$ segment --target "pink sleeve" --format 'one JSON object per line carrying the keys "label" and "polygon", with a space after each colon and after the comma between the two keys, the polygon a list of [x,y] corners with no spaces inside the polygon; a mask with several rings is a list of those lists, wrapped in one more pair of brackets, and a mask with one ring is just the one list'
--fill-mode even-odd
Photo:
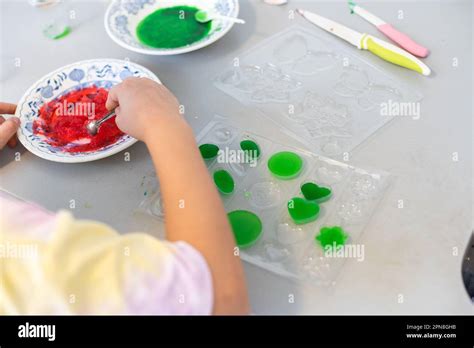
{"label": "pink sleeve", "polygon": [[207,315],[212,313],[213,303],[213,290],[212,277],[206,261],[202,255],[193,247],[185,242],[163,242],[171,253],[163,256],[164,260],[160,261],[160,273],[156,277],[147,272],[140,273],[140,266],[133,273],[126,272],[131,275],[125,282],[124,300],[126,304],[127,314],[138,314]]}
{"label": "pink sleeve", "polygon": [[48,238],[55,220],[55,214],[33,203],[24,201],[0,189],[0,218],[3,226],[6,230],[6,232],[22,234],[29,237],[33,237],[41,239],[46,239]]}

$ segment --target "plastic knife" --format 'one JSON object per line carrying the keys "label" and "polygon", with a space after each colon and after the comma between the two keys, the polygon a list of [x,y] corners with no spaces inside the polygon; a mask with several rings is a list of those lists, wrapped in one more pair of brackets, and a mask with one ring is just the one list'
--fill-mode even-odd
{"label": "plastic knife", "polygon": [[429,50],[423,46],[417,43],[413,40],[407,35],[399,31],[391,25],[386,22],[355,3],[353,0],[349,0],[349,6],[352,13],[355,13],[367,21],[375,26],[379,31],[402,47],[402,48],[416,56],[425,58],[429,54]]}
{"label": "plastic knife", "polygon": [[323,29],[341,38],[355,46],[359,49],[365,49],[385,60],[393,64],[416,71],[426,76],[431,74],[430,68],[416,57],[397,46],[367,34],[360,33],[337,22],[308,11],[297,9],[296,11],[302,16],[310,22]]}

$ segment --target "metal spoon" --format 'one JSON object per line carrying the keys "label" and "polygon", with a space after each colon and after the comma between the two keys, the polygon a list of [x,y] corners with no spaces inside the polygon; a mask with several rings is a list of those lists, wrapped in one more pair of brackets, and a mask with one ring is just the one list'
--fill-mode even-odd
{"label": "metal spoon", "polygon": [[106,121],[112,117],[115,116],[115,109],[113,109],[103,117],[102,118],[98,120],[94,120],[90,122],[86,125],[86,128],[89,134],[92,135],[96,135],[102,123]]}
{"label": "metal spoon", "polygon": [[226,16],[220,15],[216,13],[210,12],[208,12],[204,10],[200,10],[195,13],[195,19],[197,22],[204,23],[208,22],[214,19],[219,19],[240,24],[245,24],[245,21],[241,19],[233,17]]}

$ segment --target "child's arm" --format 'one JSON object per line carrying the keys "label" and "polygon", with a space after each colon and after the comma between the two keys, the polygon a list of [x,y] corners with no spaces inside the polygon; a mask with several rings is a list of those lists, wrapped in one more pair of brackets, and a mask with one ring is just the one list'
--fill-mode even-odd
{"label": "child's arm", "polygon": [[164,87],[148,79],[130,78],[110,91],[107,106],[110,109],[117,106],[117,115],[116,122],[121,130],[146,143],[153,159],[159,180],[166,214],[166,230],[167,238],[172,241],[184,240],[199,250],[208,262],[213,277],[214,293],[214,314],[239,314],[248,312],[248,301],[243,270],[239,257],[234,255],[235,241],[227,217],[218,193],[208,173],[197,146],[191,129],[179,112],[177,99]]}

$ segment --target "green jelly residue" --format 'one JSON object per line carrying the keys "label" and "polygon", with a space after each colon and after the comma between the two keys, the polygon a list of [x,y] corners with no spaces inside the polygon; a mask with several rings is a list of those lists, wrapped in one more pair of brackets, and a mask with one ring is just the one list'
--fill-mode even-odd
{"label": "green jelly residue", "polygon": [[214,144],[210,144],[206,143],[199,146],[199,149],[201,154],[204,159],[211,159],[215,158],[218,154],[219,148],[218,146]]}
{"label": "green jelly residue", "polygon": [[332,192],[331,189],[321,186],[319,186],[311,182],[307,182],[301,186],[301,191],[303,195],[306,199],[310,201],[314,201],[318,203],[321,203],[328,200],[331,196]]}
{"label": "green jelly residue", "polygon": [[331,247],[335,247],[344,245],[348,237],[348,236],[342,228],[338,226],[332,227],[324,227],[320,229],[320,233],[315,238],[316,242],[318,242],[324,248]]}
{"label": "green jelly residue", "polygon": [[249,159],[254,160],[252,159],[257,159],[259,158],[261,153],[259,145],[255,142],[251,140],[244,140],[240,142],[240,146],[243,151],[245,152]]}
{"label": "green jelly residue", "polygon": [[63,38],[67,36],[71,33],[71,27],[63,24],[61,23],[54,23],[49,25],[43,30],[43,34],[48,38],[53,40],[57,40]]}
{"label": "green jelly residue", "polygon": [[225,170],[219,170],[215,171],[213,176],[215,184],[219,191],[220,192],[224,194],[231,194],[234,190],[234,185],[235,187],[234,181],[230,173]]}
{"label": "green jelly residue", "polygon": [[261,235],[262,231],[262,223],[259,217],[255,214],[249,211],[241,210],[237,210],[229,213],[228,216],[236,241],[236,243],[240,248],[244,248],[249,247],[255,243]]}
{"label": "green jelly residue", "polygon": [[350,13],[353,14],[354,12],[354,8],[356,5],[354,1],[352,0],[348,0],[348,4],[350,9]]}
{"label": "green jelly residue", "polygon": [[198,8],[189,6],[174,6],[157,10],[144,18],[138,25],[136,29],[136,34],[139,41],[145,45],[157,48],[175,48],[187,46],[206,37],[210,32],[212,21],[205,23],[196,22],[195,15],[199,10]]}
{"label": "green jelly residue", "polygon": [[295,178],[300,174],[303,167],[303,160],[297,153],[286,151],[274,153],[268,161],[268,168],[273,175],[280,179],[286,180]]}
{"label": "green jelly residue", "polygon": [[296,224],[305,224],[313,221],[317,219],[320,209],[318,204],[314,202],[310,201],[304,199],[299,197],[295,197],[288,201],[287,207],[290,216],[295,223]]}
{"label": "green jelly residue", "polygon": [[195,14],[195,19],[200,22],[204,22],[208,21],[209,17],[208,12],[203,10],[199,11]]}

